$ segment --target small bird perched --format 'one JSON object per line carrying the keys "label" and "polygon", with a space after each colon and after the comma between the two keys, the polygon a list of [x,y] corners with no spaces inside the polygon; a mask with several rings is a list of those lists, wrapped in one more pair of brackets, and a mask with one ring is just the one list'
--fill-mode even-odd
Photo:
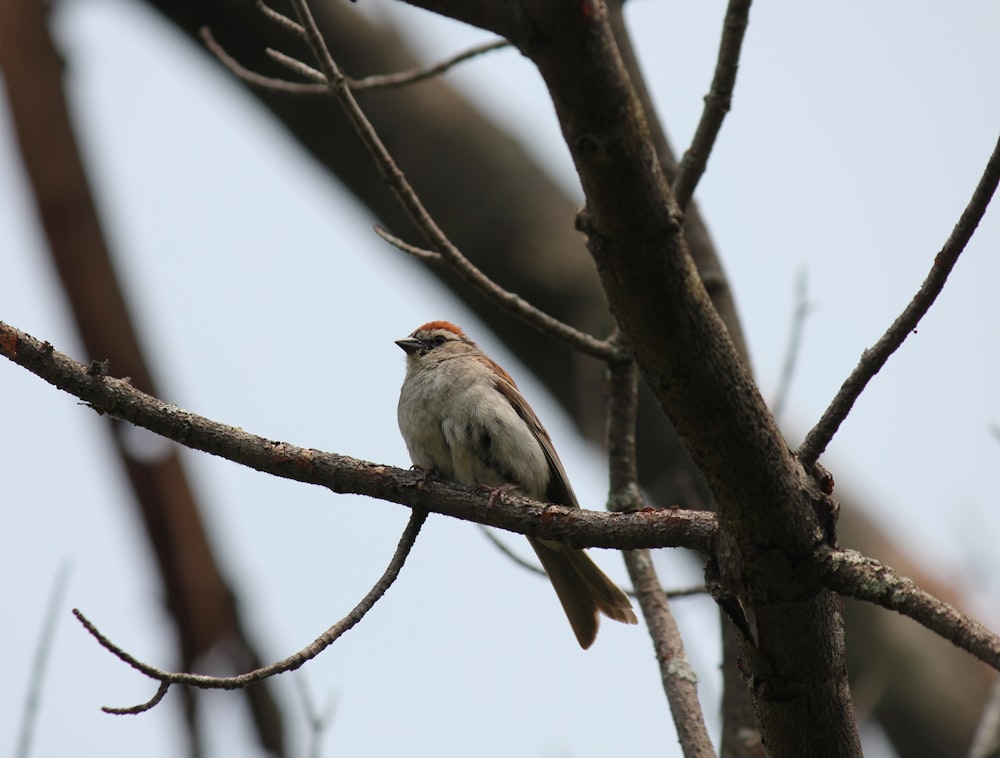
{"label": "small bird perched", "polygon": [[[399,426],[414,465],[464,485],[499,488],[513,484],[530,498],[574,508],[580,508],[549,436],[509,375],[456,326],[446,321],[432,321],[416,329],[410,336],[395,342],[407,354],[405,375],[397,410]],[[585,552],[554,541],[528,537],[556,592],[580,645],[586,650],[596,638],[600,613],[622,623],[638,623],[627,595],[601,571]]]}

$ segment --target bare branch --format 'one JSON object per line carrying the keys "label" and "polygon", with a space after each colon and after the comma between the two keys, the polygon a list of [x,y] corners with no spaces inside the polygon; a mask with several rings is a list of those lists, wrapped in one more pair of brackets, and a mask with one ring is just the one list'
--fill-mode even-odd
{"label": "bare branch", "polygon": [[[607,343],[573,328],[518,297],[501,289],[458,250],[430,215],[370,123],[348,87],[348,80],[330,54],[305,0],[291,0],[304,28],[306,38],[321,67],[331,93],[340,103],[349,119],[368,150],[386,181],[416,225],[448,264],[469,283],[533,326],[560,339],[586,354],[603,359],[613,357],[613,351]],[[498,301],[496,294],[498,290],[506,294]]]}
{"label": "bare branch", "polygon": [[393,235],[378,225],[374,225],[373,230],[375,234],[385,241],[399,250],[422,260],[430,262],[439,262],[443,261],[443,257],[441,253],[434,251],[425,249],[412,245]]}
{"label": "bare branch", "polygon": [[327,80],[322,72],[295,58],[275,49],[270,48],[266,48],[265,53],[274,61],[284,66],[290,70],[316,82],[328,87]]}
{"label": "bare branch", "polygon": [[[608,386],[607,432],[609,463],[609,495],[608,510],[618,512],[644,507],[644,502],[638,486],[635,433],[638,404],[638,366],[631,357],[626,360],[613,361],[608,364]],[[613,339],[616,345],[624,346],[625,341],[620,332],[616,332]]]}
{"label": "bare branch", "polygon": [[[697,695],[697,677],[687,657],[680,634],[652,562],[649,550],[624,551],[623,556],[660,665],[661,679],[685,758],[714,758],[715,754]],[[634,507],[642,501],[637,482],[635,434],[638,399],[638,368],[634,360],[610,362],[609,373],[608,436],[610,481],[609,508]]]}
{"label": "bare branch", "polygon": [[[113,715],[137,715],[149,711],[161,702],[168,692],[171,685],[170,681],[161,681],[155,694],[150,700],[130,707],[114,707],[104,706],[100,709],[106,713]],[[93,634],[99,634],[94,626],[74,608],[74,613],[84,626]],[[99,636],[99,640],[104,638]]]}
{"label": "bare branch", "polygon": [[963,614],[952,606],[921,589],[910,579],[899,575],[892,569],[879,561],[850,550],[841,550],[825,547],[819,550],[817,556],[820,566],[825,572],[825,584],[842,595],[873,603],[908,617],[994,668],[1000,671],[1000,638],[977,621]]}
{"label": "bare branch", "polygon": [[384,75],[372,75],[359,79],[350,79],[350,87],[354,92],[380,88],[395,88],[431,78],[447,71],[458,64],[475,57],[492,51],[510,47],[510,43],[505,40],[496,40],[491,42],[478,45],[435,64],[403,72]]}
{"label": "bare branch", "polygon": [[522,557],[510,548],[489,529],[481,524],[480,529],[484,536],[504,555],[517,565],[528,571],[544,578],[548,578],[546,572],[538,565]]}
{"label": "bare branch", "polygon": [[742,44],[747,26],[751,0],[730,0],[726,13],[715,72],[709,93],[705,98],[705,106],[690,147],[682,157],[672,189],[680,209],[686,209],[703,174],[723,121],[730,108],[738,67]]}
{"label": "bare branch", "polygon": [[[297,60],[272,49],[266,49],[267,54],[284,65],[314,81],[310,83],[294,82],[265,76],[246,68],[226,52],[214,37],[209,27],[205,26],[199,30],[199,37],[216,58],[238,78],[251,85],[266,90],[296,95],[329,96],[329,87],[321,73]],[[510,43],[504,40],[499,40],[473,47],[435,64],[397,73],[382,75],[373,75],[358,79],[347,78],[349,88],[354,92],[377,89],[397,88],[431,78],[447,71],[462,62],[491,51],[509,47]],[[291,20],[267,8],[269,18],[279,17],[286,20]],[[296,28],[302,31],[301,26],[296,24]]]}
{"label": "bare branch", "polygon": [[256,0],[255,5],[262,14],[270,20],[298,37],[306,39],[306,32],[302,25],[285,15],[271,8],[261,0]]}
{"label": "bare branch", "polygon": [[396,579],[428,514],[427,511],[414,509],[389,563],[383,574],[371,589],[348,614],[328,629],[308,646],[281,661],[236,676],[222,677],[166,671],[142,662],[111,641],[76,608],[73,612],[81,623],[102,646],[125,663],[160,683],[156,696],[148,702],[129,708],[102,708],[105,712],[122,715],[140,713],[150,709],[160,702],[170,686],[176,684],[192,686],[204,689],[239,689],[272,676],[294,670],[321,653],[347,631],[360,622]]}
{"label": "bare branch", "polygon": [[614,356],[608,343],[571,327],[496,284],[459,251],[436,224],[383,144],[351,93],[352,89],[360,90],[378,87],[397,86],[427,78],[473,56],[505,46],[506,42],[498,41],[477,47],[428,68],[399,74],[371,77],[355,81],[343,74],[329,53],[305,3],[297,2],[296,7],[304,23],[303,27],[261,4],[270,18],[280,18],[300,31],[306,39],[323,68],[321,72],[296,59],[269,48],[265,52],[281,64],[310,79],[315,83],[297,83],[266,77],[246,69],[225,52],[207,29],[202,29],[201,36],[206,45],[233,74],[252,85],[265,89],[299,95],[331,94],[338,99],[382,174],[416,225],[439,252],[429,251],[410,245],[378,228],[375,233],[397,248],[424,260],[443,260],[473,286],[492,300],[540,330],[562,340],[586,354],[605,359]]}
{"label": "bare branch", "polygon": [[1000,180],[1000,138],[999,138],[968,204],[944,245],[935,257],[930,271],[911,301],[875,345],[864,351],[858,365],[846,380],[816,425],[809,433],[797,452],[798,457],[808,471],[824,451],[868,383],[915,328],[942,290],[948,277],[983,216]]}
{"label": "bare branch", "polygon": [[772,414],[776,421],[780,421],[783,413],[800,353],[805,321],[809,313],[808,290],[807,278],[804,271],[800,271],[797,281],[795,305],[792,316],[790,333],[781,371],[778,388],[772,407]]}
{"label": "bare branch", "polygon": [[262,89],[298,95],[328,95],[328,89],[326,83],[305,83],[293,82],[261,75],[244,67],[235,59],[229,55],[213,36],[209,27],[205,26],[200,29],[199,36],[206,46],[227,69],[240,79],[249,84]]}
{"label": "bare branch", "polygon": [[549,505],[511,494],[491,505],[488,497],[470,488],[444,481],[430,480],[414,472],[263,438],[181,409],[137,390],[127,381],[104,375],[99,363],[93,370],[34,338],[0,321],[0,354],[59,388],[81,399],[94,410],[127,421],[193,449],[211,453],[262,472],[297,481],[323,486],[334,492],[360,494],[540,538],[560,541],[575,547],[631,548],[681,546],[708,553],[718,527],[713,514],[674,508],[614,514]]}

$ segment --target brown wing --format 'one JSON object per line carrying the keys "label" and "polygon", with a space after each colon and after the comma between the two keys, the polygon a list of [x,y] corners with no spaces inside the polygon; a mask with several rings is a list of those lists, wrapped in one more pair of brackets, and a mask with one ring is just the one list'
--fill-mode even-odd
{"label": "brown wing", "polygon": [[[597,633],[600,613],[622,623],[637,624],[637,619],[627,595],[597,567],[585,552],[559,543],[527,537],[549,578],[581,647],[587,649],[593,643]],[[570,485],[566,473],[547,433],[506,372],[494,364],[497,370],[496,389],[506,397],[537,439],[549,464],[550,478],[546,496],[551,502],[575,508],[580,507]]]}
{"label": "brown wing", "polygon": [[574,508],[580,507],[575,495],[569,483],[567,475],[548,434],[541,424],[536,415],[524,399],[513,380],[503,369],[493,363],[498,373],[496,389],[507,398],[520,417],[524,420],[540,444],[549,465],[550,479],[546,496],[550,502]]}

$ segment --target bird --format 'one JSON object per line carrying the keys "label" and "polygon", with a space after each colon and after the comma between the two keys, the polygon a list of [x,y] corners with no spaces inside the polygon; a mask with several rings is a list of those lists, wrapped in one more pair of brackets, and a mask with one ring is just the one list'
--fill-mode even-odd
{"label": "bird", "polygon": [[[397,408],[398,424],[413,465],[419,469],[463,485],[489,488],[495,492],[515,487],[531,499],[576,508],[580,507],[551,439],[509,374],[487,355],[460,328],[445,320],[426,322],[407,337],[394,341],[406,354],[406,368]],[[584,550],[571,547],[555,540],[527,537],[549,579],[581,647],[587,650],[597,637],[600,614],[626,624],[639,623],[628,595],[603,573]]]}

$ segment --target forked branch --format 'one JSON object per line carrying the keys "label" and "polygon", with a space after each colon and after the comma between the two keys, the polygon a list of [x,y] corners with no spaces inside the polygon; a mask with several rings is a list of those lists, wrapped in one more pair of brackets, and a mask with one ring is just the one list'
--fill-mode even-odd
{"label": "forked branch", "polygon": [[206,689],[241,689],[252,683],[280,674],[295,670],[330,646],[341,636],[361,621],[397,578],[427,516],[427,511],[414,509],[387,568],[371,589],[353,609],[310,644],[287,658],[257,669],[236,676],[222,677],[167,671],[142,662],[113,642],[76,608],[73,613],[90,634],[106,649],[118,658],[146,676],[160,683],[156,693],[148,702],[124,708],[104,707],[105,712],[118,715],[137,714],[151,709],[162,700],[170,686],[177,684]]}
{"label": "forked branch", "polygon": [[[370,75],[359,79],[347,77],[348,87],[355,92],[377,89],[398,88],[426,80],[445,73],[458,65],[475,57],[511,46],[504,40],[497,40],[472,47],[434,64],[390,74]],[[305,74],[313,82],[296,82],[262,75],[245,67],[229,54],[215,38],[209,27],[202,27],[199,31],[199,36],[205,45],[227,69],[244,82],[261,89],[295,95],[318,96],[329,96],[329,88],[321,78],[318,82],[311,74]],[[269,18],[290,19],[267,9]],[[295,23],[292,30],[302,34],[302,27]]]}
{"label": "forked branch", "polygon": [[[352,94],[351,80],[345,75],[329,52],[305,0],[291,0],[299,19],[297,23],[263,4],[257,3],[271,19],[304,38],[321,68],[318,72],[308,65],[272,50],[267,51],[275,59],[314,81],[320,73],[330,95],[337,99],[385,180],[417,227],[424,235],[433,250],[415,252],[420,258],[433,258],[435,254],[475,288],[519,318],[588,355],[604,359],[615,357],[611,344],[571,327],[514,294],[502,289],[478,268],[454,245],[432,217],[396,163]],[[223,62],[241,77],[244,69],[216,46],[210,45]],[[264,86],[270,79],[254,74],[246,80]],[[208,44],[212,36],[203,34]]]}

